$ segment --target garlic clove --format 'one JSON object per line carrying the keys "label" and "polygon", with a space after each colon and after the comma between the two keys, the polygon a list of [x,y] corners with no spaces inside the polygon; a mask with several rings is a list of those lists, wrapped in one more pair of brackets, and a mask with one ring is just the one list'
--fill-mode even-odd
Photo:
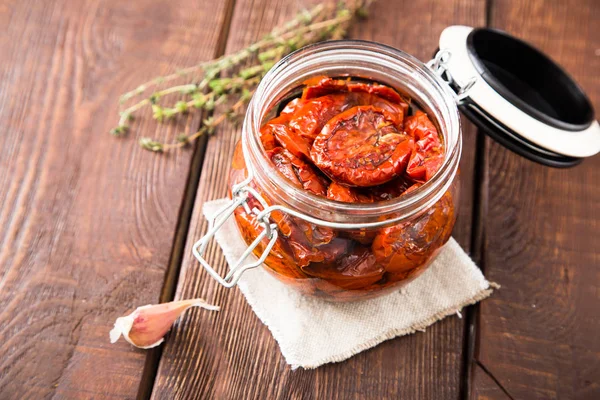
{"label": "garlic clove", "polygon": [[115,343],[121,335],[131,344],[139,348],[146,349],[156,347],[164,341],[164,335],[168,332],[175,321],[184,311],[191,307],[197,306],[209,310],[217,311],[221,308],[210,304],[202,299],[191,299],[187,300],[177,301],[155,305],[148,305],[139,307],[130,314],[126,316],[117,318],[115,322],[114,327],[110,332],[110,339],[111,343]]}

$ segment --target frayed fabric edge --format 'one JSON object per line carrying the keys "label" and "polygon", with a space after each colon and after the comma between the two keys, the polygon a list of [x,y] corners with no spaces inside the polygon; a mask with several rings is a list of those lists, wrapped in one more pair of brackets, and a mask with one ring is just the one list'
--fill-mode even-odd
{"label": "frayed fabric edge", "polygon": [[490,296],[494,290],[500,289],[500,285],[494,282],[488,282],[488,288],[484,289],[468,300],[465,301],[458,306],[443,310],[428,318],[407,328],[401,329],[396,329],[376,337],[350,350],[335,357],[320,360],[314,363],[306,365],[295,364],[292,362],[288,362],[293,371],[299,368],[308,369],[314,369],[325,364],[341,362],[359,353],[369,349],[385,341],[392,339],[396,337],[403,336],[414,333],[418,331],[425,331],[426,328],[448,316],[455,314],[463,308],[467,306],[472,305]]}

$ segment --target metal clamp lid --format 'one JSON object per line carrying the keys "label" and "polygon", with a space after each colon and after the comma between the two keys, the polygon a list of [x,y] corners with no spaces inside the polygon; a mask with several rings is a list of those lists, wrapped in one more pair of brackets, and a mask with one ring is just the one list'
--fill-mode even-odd
{"label": "metal clamp lid", "polygon": [[450,86],[450,88],[456,87],[458,91],[452,91],[455,101],[458,106],[462,105],[469,95],[469,92],[477,82],[477,76],[472,76],[464,86],[460,87],[453,78],[448,68],[449,61],[452,55],[448,49],[442,49],[437,51],[433,59],[427,62],[426,65],[428,67],[445,82]]}
{"label": "metal clamp lid", "polygon": [[[570,167],[578,164],[586,157],[592,156],[600,152],[600,124],[596,120],[591,102],[581,88],[562,68],[545,54],[531,45],[504,32],[487,28],[473,28],[466,26],[450,26],[443,31],[439,39],[440,61],[444,74],[450,77],[449,83],[453,89],[470,86],[468,96],[462,96],[458,105],[461,112],[493,139],[510,150],[531,160],[553,167]],[[478,78],[473,85],[468,85],[474,75]],[[448,51],[452,57],[441,54]]]}

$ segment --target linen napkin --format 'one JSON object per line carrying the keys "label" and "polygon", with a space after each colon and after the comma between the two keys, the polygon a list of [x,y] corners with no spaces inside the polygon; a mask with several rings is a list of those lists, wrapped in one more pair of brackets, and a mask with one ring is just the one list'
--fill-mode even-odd
{"label": "linen napkin", "polygon": [[[327,363],[343,361],[388,339],[424,330],[428,326],[449,315],[460,313],[462,308],[488,297],[497,285],[486,280],[479,269],[452,237],[430,267],[420,276],[403,288],[378,298],[348,303],[334,303],[304,295],[284,285],[261,267],[246,271],[238,283],[239,288],[258,317],[269,329],[277,342],[286,361],[293,369],[300,367],[311,369]],[[231,217],[214,237],[221,247],[230,266],[236,262],[247,247]],[[230,200],[222,199],[205,203],[203,210],[206,217],[210,218]]]}

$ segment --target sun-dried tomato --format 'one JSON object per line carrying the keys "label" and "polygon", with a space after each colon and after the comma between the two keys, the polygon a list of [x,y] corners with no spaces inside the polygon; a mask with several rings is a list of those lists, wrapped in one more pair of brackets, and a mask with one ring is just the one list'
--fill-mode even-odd
{"label": "sun-dried tomato", "polygon": [[289,116],[280,116],[270,121],[263,126],[260,131],[261,137],[261,141],[265,150],[273,150],[278,144],[282,146],[291,153],[297,157],[309,159],[310,155],[310,143],[306,141],[303,137],[296,133],[289,125]]}
{"label": "sun-dried tomato", "polygon": [[389,101],[376,95],[363,93],[354,93],[358,98],[357,105],[371,105],[387,112],[393,123],[399,128],[403,128],[404,117],[407,113],[408,109],[408,105],[405,103],[398,104]]}
{"label": "sun-dried tomato", "polygon": [[351,203],[367,202],[371,202],[370,196],[364,195],[360,193],[357,189],[342,185],[341,185],[333,181],[329,186],[327,193],[327,197],[330,199],[342,202]]}
{"label": "sun-dried tomato", "polygon": [[304,103],[304,101],[300,98],[295,98],[287,103],[280,113],[280,116],[290,116],[294,114]]}
{"label": "sun-dried tomato", "polygon": [[400,176],[384,184],[361,190],[363,191],[367,191],[371,197],[372,201],[385,201],[393,199],[398,197],[407,192],[407,191],[414,183],[411,179],[404,176]]}
{"label": "sun-dried tomato", "polygon": [[268,151],[273,149],[277,147],[277,143],[275,139],[274,131],[274,127],[277,123],[275,120],[274,123],[269,123],[263,126],[260,130],[259,134],[260,140],[264,149]]}
{"label": "sun-dried tomato", "polygon": [[345,79],[335,79],[325,76],[316,76],[305,81],[304,83],[305,87],[302,94],[302,99],[309,99],[334,93],[345,92],[349,90],[347,86],[349,80]]}
{"label": "sun-dried tomato", "polygon": [[291,118],[289,125],[293,129],[300,135],[312,144],[312,143],[323,127],[330,119],[345,110],[353,106],[355,102],[348,98],[347,94],[334,94],[303,101],[303,105],[299,107]]}
{"label": "sun-dried tomato", "polygon": [[375,186],[391,180],[405,170],[414,145],[412,138],[402,132],[394,125],[392,117],[385,111],[372,106],[356,106],[331,119],[324,127],[316,139],[311,150],[311,157],[316,166],[336,182],[352,186]]}
{"label": "sun-dried tomato", "polygon": [[301,269],[308,275],[321,278],[334,285],[346,289],[360,289],[370,285],[380,280],[385,272],[382,266],[378,264],[374,255],[369,249],[363,246],[357,245],[350,252],[333,264],[312,263]]}
{"label": "sun-dried tomato", "polygon": [[386,272],[385,277],[388,281],[395,282],[401,281],[404,283],[408,283],[415,279],[423,273],[427,268],[433,260],[438,253],[441,248],[438,248],[431,253],[431,257],[423,263],[411,269],[399,272]]}
{"label": "sun-dried tomato", "polygon": [[432,258],[433,253],[449,239],[454,222],[454,207],[451,195],[448,191],[438,202],[415,220],[386,228],[382,229],[373,242],[371,248],[378,261],[388,272],[399,273],[408,271],[424,263]]}
{"label": "sun-dried tomato", "polygon": [[429,119],[426,114],[421,111],[417,111],[414,116],[407,117],[404,124],[405,132],[414,138],[415,142],[415,149],[408,164],[406,172],[412,178],[416,180],[426,181],[430,179],[440,167],[443,161],[444,155],[443,145],[440,140],[439,135],[435,126]]}
{"label": "sun-dried tomato", "polygon": [[378,96],[379,97],[385,99],[401,106],[405,115],[408,109],[408,105],[400,95],[398,92],[388,86],[375,83],[370,83],[351,81],[347,81],[346,87],[349,92],[360,92]]}
{"label": "sun-dried tomato", "polygon": [[395,125],[401,126],[405,113],[405,111],[403,107],[375,95],[364,93],[336,93],[303,101],[301,106],[297,107],[290,119],[289,126],[307,141],[311,144],[327,122],[333,117],[350,108],[361,105],[372,105],[388,112]]}
{"label": "sun-dried tomato", "polygon": [[300,267],[304,267],[312,263],[331,263],[346,254],[349,244],[348,239],[335,237],[328,243],[320,245],[315,245],[308,240],[307,236],[302,234],[301,230],[293,230],[287,241],[292,250],[296,264]]}
{"label": "sun-dried tomato", "polygon": [[[328,188],[327,197],[330,199],[342,202],[351,203],[372,203],[374,200],[373,196],[367,191],[362,191],[356,188],[349,187],[332,182]],[[370,245],[375,237],[378,233],[378,230],[372,228],[366,229],[362,228],[362,229],[340,231],[340,235],[354,240],[355,241],[364,245]]]}
{"label": "sun-dried tomato", "polygon": [[416,183],[409,178],[401,176],[391,181],[381,185],[365,188],[360,188],[350,187],[333,182],[329,186],[327,192],[327,197],[333,200],[350,203],[370,203],[378,201],[387,201],[398,197],[417,188],[420,184]]}
{"label": "sun-dried tomato", "polygon": [[288,178],[293,184],[320,196],[326,196],[328,184],[327,180],[316,172],[314,168],[309,163],[305,162],[287,150],[280,147],[278,147],[268,152],[268,155],[278,171]]}
{"label": "sun-dried tomato", "polygon": [[[373,82],[373,83],[358,82],[347,79],[336,79],[324,76],[319,76],[310,79],[304,82],[306,86],[303,92],[302,99],[305,102],[311,99],[322,97],[327,97],[342,93],[347,93],[348,104],[352,105],[373,105],[386,110],[393,114],[396,114],[399,119],[399,125],[408,111],[408,104],[398,92],[388,86]],[[357,95],[354,98],[351,94]]]}
{"label": "sun-dried tomato", "polygon": [[373,94],[398,104],[403,104],[407,109],[408,105],[397,91],[388,86],[373,82],[365,83],[367,82],[354,81],[347,79],[337,79],[325,76],[319,76],[308,79],[304,82],[305,88],[302,95],[302,99],[308,99],[341,92],[359,92]]}

